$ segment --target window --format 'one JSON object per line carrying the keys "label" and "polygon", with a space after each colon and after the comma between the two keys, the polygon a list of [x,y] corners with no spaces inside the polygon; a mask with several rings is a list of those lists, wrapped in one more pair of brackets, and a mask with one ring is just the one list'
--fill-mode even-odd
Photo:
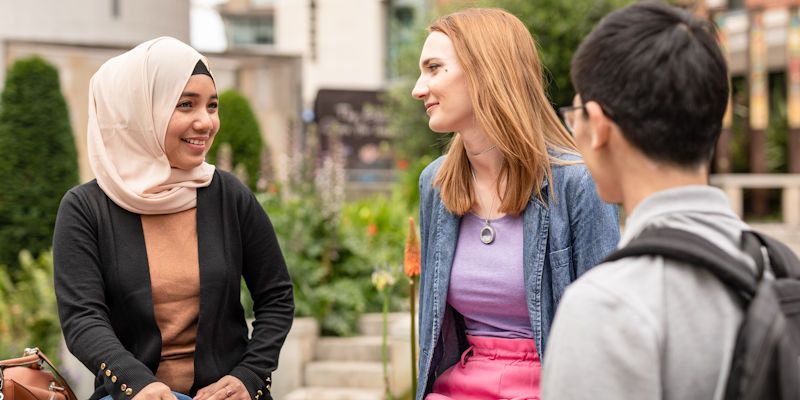
{"label": "window", "polygon": [[412,28],[414,21],[414,8],[407,6],[399,6],[394,8],[394,18],[399,24],[403,28]]}
{"label": "window", "polygon": [[418,31],[415,25],[418,22],[417,9],[410,5],[390,5],[391,8],[388,14],[388,19],[389,28],[387,33],[386,54],[386,78],[390,79],[400,77],[401,62],[400,58],[401,48],[407,47],[414,39]]}
{"label": "window", "polygon": [[233,46],[248,45],[271,45],[275,43],[274,32],[274,17],[270,15],[268,16],[246,17],[235,17],[230,20],[231,38]]}

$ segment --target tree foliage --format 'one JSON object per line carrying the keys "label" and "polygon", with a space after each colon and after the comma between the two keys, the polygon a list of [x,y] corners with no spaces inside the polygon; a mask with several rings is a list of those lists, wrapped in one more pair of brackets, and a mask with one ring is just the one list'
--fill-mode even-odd
{"label": "tree foliage", "polygon": [[483,0],[478,3],[483,6],[502,8],[517,16],[528,28],[535,40],[545,69],[546,80],[549,84],[548,95],[554,107],[571,104],[574,93],[569,74],[572,56],[582,40],[604,16],[618,8],[631,3],[631,0],[573,0],[569,1],[551,0]]}
{"label": "tree foliage", "polygon": [[262,138],[258,121],[247,99],[236,90],[230,89],[220,94],[219,101],[219,106],[220,129],[208,154],[209,162],[215,162],[221,144],[226,143],[230,144],[232,160],[231,165],[234,170],[246,170],[246,183],[251,189],[255,189],[260,174],[262,147],[267,145]]}
{"label": "tree foliage", "polygon": [[418,35],[401,46],[395,69],[400,73],[394,84],[387,92],[385,100],[390,129],[394,132],[396,154],[409,168],[401,172],[401,180],[407,188],[401,189],[409,200],[409,208],[415,208],[416,180],[425,164],[441,154],[451,135],[433,133],[428,127],[428,121],[422,102],[412,98],[411,92],[419,73],[418,63],[421,50],[427,34],[426,26],[438,16],[471,6],[503,8],[515,15],[526,25],[533,36],[543,63],[549,98],[554,108],[571,103],[574,94],[569,75],[571,58],[581,41],[602,17],[615,9],[628,4],[632,0],[457,0],[449,3],[445,8],[435,10],[431,18],[420,19],[417,29]]}
{"label": "tree foliage", "polygon": [[16,61],[9,70],[0,101],[0,188],[0,262],[15,270],[19,265],[18,255],[22,249],[27,249],[35,255],[50,248],[52,240],[52,231],[61,197],[70,188],[78,183],[77,156],[66,104],[61,92],[57,70],[41,58],[33,57]]}

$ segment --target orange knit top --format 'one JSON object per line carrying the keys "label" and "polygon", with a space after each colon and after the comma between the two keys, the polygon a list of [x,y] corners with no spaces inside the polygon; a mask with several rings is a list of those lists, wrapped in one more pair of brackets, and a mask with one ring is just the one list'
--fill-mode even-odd
{"label": "orange knit top", "polygon": [[174,214],[141,216],[148,258],[155,318],[162,335],[162,349],[160,363],[155,376],[174,391],[188,394],[194,382],[194,356],[198,325],[200,284],[196,222],[196,207]]}

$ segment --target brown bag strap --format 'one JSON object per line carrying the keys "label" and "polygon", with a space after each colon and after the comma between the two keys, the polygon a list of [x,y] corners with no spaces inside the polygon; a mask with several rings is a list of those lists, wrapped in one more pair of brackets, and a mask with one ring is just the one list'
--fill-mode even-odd
{"label": "brown bag strap", "polygon": [[61,385],[68,400],[77,400],[77,398],[71,389],[71,388],[67,382],[63,377],[58,370],[45,354],[38,349],[39,348],[34,348],[35,354],[41,358],[49,367]]}
{"label": "brown bag strap", "polygon": [[12,367],[19,367],[30,366],[34,364],[40,364],[43,362],[47,364],[59,384],[68,400],[77,400],[77,398],[66,381],[54,365],[44,353],[37,348],[26,348],[23,357],[6,360],[0,360],[0,369]]}
{"label": "brown bag strap", "polygon": [[0,360],[0,368],[19,367],[29,366],[32,364],[40,362],[40,357],[36,354],[31,354],[21,357],[12,359],[4,360]]}

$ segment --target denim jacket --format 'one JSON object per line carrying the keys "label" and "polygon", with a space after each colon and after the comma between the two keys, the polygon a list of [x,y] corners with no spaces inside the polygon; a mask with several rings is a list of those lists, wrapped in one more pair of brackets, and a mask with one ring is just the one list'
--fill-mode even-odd
{"label": "denim jacket", "polygon": [[[524,278],[527,283],[526,298],[532,330],[538,353],[543,356],[549,330],[560,298],[568,284],[597,264],[616,247],[619,237],[617,208],[600,201],[593,182],[584,164],[569,165],[552,165],[552,189],[545,179],[541,196],[548,201],[546,205],[533,194],[523,214]],[[431,390],[434,380],[456,362],[467,347],[462,318],[447,303],[450,274],[459,233],[460,217],[451,213],[441,201],[439,188],[433,187],[433,182],[444,157],[440,157],[425,168],[419,179],[420,191],[421,270],[419,320],[419,346],[420,350],[417,400],[421,400]],[[580,160],[576,155],[556,155],[564,161]]]}

